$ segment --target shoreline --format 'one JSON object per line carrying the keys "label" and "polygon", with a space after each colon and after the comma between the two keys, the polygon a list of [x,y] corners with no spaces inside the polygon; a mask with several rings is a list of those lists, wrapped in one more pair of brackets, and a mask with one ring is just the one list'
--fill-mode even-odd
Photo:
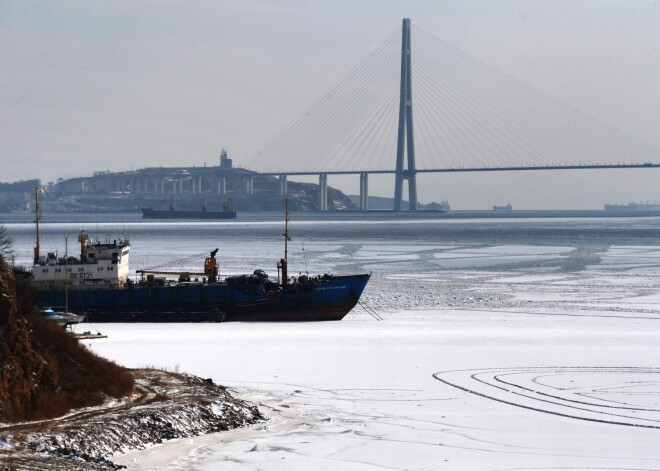
{"label": "shoreline", "polygon": [[222,386],[217,385],[211,380],[187,374],[151,369],[132,369],[137,386],[133,395],[120,401],[109,401],[102,406],[71,411],[64,416],[50,420],[0,425],[3,440],[7,445],[0,454],[0,462],[6,469],[19,469],[27,465],[33,466],[38,463],[41,469],[55,470],[88,469],[98,470],[119,469],[123,467],[112,460],[128,452],[150,448],[154,445],[177,439],[202,436],[216,432],[235,429],[263,422],[264,418],[256,407],[234,397]]}
{"label": "shoreline", "polygon": [[[641,211],[572,210],[521,210],[503,211],[481,210],[453,210],[449,212],[427,211],[410,212],[406,211],[396,212],[389,210],[370,210],[365,212],[359,211],[327,211],[291,212],[291,219],[295,222],[311,222],[340,221],[353,222],[386,221],[427,221],[431,220],[442,221],[493,219],[500,221],[527,219],[594,219],[598,218],[615,219],[639,219],[660,217],[660,211],[645,210]],[[79,223],[129,223],[160,224],[167,223],[220,224],[230,226],[248,223],[271,222],[282,222],[282,212],[239,212],[235,219],[144,219],[140,213],[130,212],[49,212],[43,214],[42,222],[46,224]],[[34,224],[34,216],[32,212],[0,213],[0,223],[5,225],[10,224]]]}

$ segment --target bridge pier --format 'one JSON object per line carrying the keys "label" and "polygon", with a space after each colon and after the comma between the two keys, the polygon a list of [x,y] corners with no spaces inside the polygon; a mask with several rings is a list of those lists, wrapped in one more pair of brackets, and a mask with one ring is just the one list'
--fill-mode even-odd
{"label": "bridge pier", "polygon": [[217,183],[217,193],[221,195],[225,195],[226,193],[226,179],[224,178],[220,178]]}
{"label": "bridge pier", "polygon": [[254,180],[252,176],[250,176],[246,178],[246,194],[250,195],[254,194]]}
{"label": "bridge pier", "polygon": [[[401,211],[403,188],[403,181],[408,180],[409,198],[409,211],[416,211],[417,207],[416,174],[413,123],[412,98],[411,83],[412,76],[411,71],[411,43],[410,20],[407,18],[403,20],[402,37],[401,70],[400,101],[396,167],[394,211]],[[404,140],[407,145],[405,149],[407,154],[407,170],[404,169]]]}
{"label": "bridge pier", "polygon": [[368,211],[368,173],[360,173],[360,211]]}
{"label": "bridge pier", "polygon": [[328,209],[327,183],[327,174],[319,174],[319,211],[327,211]]}
{"label": "bridge pier", "polygon": [[287,175],[282,173],[279,177],[280,193],[281,195],[285,195],[288,193],[287,182]]}

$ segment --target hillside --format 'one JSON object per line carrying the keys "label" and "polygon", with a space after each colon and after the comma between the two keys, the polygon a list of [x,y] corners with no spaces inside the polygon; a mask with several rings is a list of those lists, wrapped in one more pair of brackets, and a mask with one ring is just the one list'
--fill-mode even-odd
{"label": "hillside", "polygon": [[[116,212],[137,211],[141,208],[167,209],[171,203],[176,209],[199,210],[205,205],[209,211],[221,211],[225,202],[231,201],[237,212],[251,212],[281,210],[283,199],[288,197],[291,211],[320,211],[319,185],[288,180],[282,188],[279,176],[263,175],[243,169],[228,167],[214,166],[208,167],[147,168],[123,172],[96,172],[92,176],[63,179],[43,185],[37,180],[12,183],[0,183],[0,211],[30,211],[34,203],[34,190],[37,185],[44,191],[40,199],[53,212]],[[354,210],[358,207],[340,190],[327,186],[327,208],[331,211]]]}
{"label": "hillside", "polygon": [[52,418],[64,414],[73,408],[92,406],[103,403],[108,396],[118,398],[130,394],[133,388],[133,380],[129,371],[95,355],[59,327],[43,318],[31,302],[24,286],[17,282],[11,269],[0,261],[0,421],[7,422]]}

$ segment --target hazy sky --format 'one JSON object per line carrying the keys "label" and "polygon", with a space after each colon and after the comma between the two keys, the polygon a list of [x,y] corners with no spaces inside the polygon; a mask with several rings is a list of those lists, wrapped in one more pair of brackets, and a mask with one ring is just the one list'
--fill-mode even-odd
{"label": "hazy sky", "polygon": [[[557,0],[491,1],[441,0],[417,1],[369,0],[307,1],[186,1],[182,0],[70,1],[0,0],[0,182],[39,177],[45,181],[89,174],[95,170],[126,170],[150,166],[216,165],[223,146],[238,165],[317,98],[408,17],[417,26],[472,55],[562,101],[660,148],[660,1]],[[508,174],[432,175],[418,177],[420,201],[448,199],[454,208],[482,208],[510,202],[516,208],[601,207],[604,202],[660,200],[660,169],[643,171],[545,172]],[[370,179],[371,195],[391,196],[394,188],[391,176]],[[329,184],[350,193],[358,193],[358,178],[329,177]]]}

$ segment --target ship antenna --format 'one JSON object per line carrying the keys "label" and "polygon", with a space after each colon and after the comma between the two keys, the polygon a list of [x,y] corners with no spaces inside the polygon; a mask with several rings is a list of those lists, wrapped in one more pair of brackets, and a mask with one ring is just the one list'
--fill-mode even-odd
{"label": "ship antenna", "polygon": [[35,189],[35,212],[36,234],[36,245],[34,248],[34,263],[36,266],[39,262],[40,256],[40,232],[39,228],[40,216],[40,211],[38,195],[40,191],[40,187],[38,184]]}
{"label": "ship antenna", "polygon": [[285,260],[288,260],[288,241],[290,240],[288,230],[288,221],[289,223],[288,214],[288,199],[285,199],[285,235],[284,233],[285,241]]}

